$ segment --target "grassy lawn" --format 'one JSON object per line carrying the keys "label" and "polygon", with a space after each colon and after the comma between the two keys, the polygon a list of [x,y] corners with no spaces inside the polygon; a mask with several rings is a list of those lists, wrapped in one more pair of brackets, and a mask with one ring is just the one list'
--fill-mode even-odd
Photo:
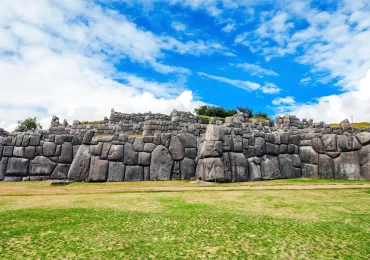
{"label": "grassy lawn", "polygon": [[[49,182],[31,183],[0,183],[0,259],[189,259],[207,258],[226,259],[370,259],[370,189],[281,190],[233,190],[223,191],[207,191],[208,186],[201,191],[164,191],[160,192],[131,190],[130,187],[155,186],[171,187],[170,184],[180,187],[194,184],[180,182],[155,182],[104,184],[74,184],[63,187],[51,187]],[[321,180],[282,180],[273,182],[247,183],[251,185],[307,185],[324,184]],[[358,182],[334,181],[327,181],[324,183],[345,184],[353,184]]]}
{"label": "grassy lawn", "polygon": [[[351,127],[355,128],[362,129],[370,127],[370,122],[360,122],[358,123],[352,123],[351,124],[350,123]],[[338,123],[334,123],[329,125],[333,128],[339,128],[339,124]]]}

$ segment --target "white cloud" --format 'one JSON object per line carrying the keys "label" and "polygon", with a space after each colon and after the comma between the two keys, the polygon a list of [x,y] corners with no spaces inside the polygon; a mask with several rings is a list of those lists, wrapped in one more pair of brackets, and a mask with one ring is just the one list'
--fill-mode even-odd
{"label": "white cloud", "polygon": [[281,104],[287,105],[291,105],[295,103],[295,101],[293,97],[291,96],[286,96],[288,97],[281,98],[277,98],[272,101],[272,104],[277,105],[283,105]]}
{"label": "white cloud", "polygon": [[172,28],[176,30],[177,31],[182,31],[182,32],[186,31],[186,25],[180,22],[172,22],[171,24]]}
{"label": "white cloud", "polygon": [[[276,105],[281,105],[283,106],[277,107],[281,113],[289,113],[297,115],[300,118],[311,118],[315,121],[324,121],[328,123],[337,123],[345,119],[349,119],[353,116],[355,122],[364,122],[362,121],[370,122],[370,70],[368,70],[367,74],[360,82],[356,90],[349,91],[342,94],[326,96],[318,98],[317,102],[305,104],[296,104],[293,102],[290,103],[278,102],[273,103]],[[283,105],[288,103],[288,106]]]}
{"label": "white cloud", "polygon": [[[225,51],[212,41],[212,46],[207,46],[207,42],[194,42],[184,43],[167,36],[158,36],[148,31],[144,31],[118,13],[84,1],[13,1],[1,1],[0,8],[0,127],[13,130],[16,120],[37,116],[47,127],[53,114],[66,119],[96,120],[108,116],[111,108],[124,112],[143,112],[148,111],[169,113],[173,108],[190,111],[203,103],[194,99],[191,91],[186,90],[183,80],[163,83],[151,81],[134,75],[118,73],[113,65],[121,59],[126,59],[164,73],[178,72],[189,73],[188,69],[163,64],[164,50],[185,54],[192,54],[192,48],[201,47],[195,55],[200,55],[203,51],[207,54],[212,50]],[[121,79],[124,83],[116,81]]]}
{"label": "white cloud", "polygon": [[312,81],[312,78],[310,77],[305,77],[301,79],[300,82],[300,83],[304,84],[307,84]]}
{"label": "white cloud", "polygon": [[262,87],[261,89],[263,93],[268,94],[275,94],[280,92],[282,90],[279,87],[272,83],[268,83],[263,86]]}
{"label": "white cloud", "polygon": [[221,31],[228,33],[235,30],[235,25],[234,23],[230,23],[226,25],[226,26],[221,29]]}
{"label": "white cloud", "polygon": [[260,75],[275,76],[279,76],[279,74],[272,70],[268,69],[266,69],[258,65],[254,64],[247,63],[243,63],[241,64],[236,64],[235,67],[243,69],[243,70],[251,73],[251,75]]}

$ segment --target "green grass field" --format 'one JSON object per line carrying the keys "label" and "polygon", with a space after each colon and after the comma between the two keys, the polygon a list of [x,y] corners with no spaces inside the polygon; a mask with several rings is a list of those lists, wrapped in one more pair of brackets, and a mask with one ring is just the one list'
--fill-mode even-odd
{"label": "green grass field", "polygon": [[[278,181],[214,185],[191,184],[187,182],[148,182],[109,184],[73,184],[61,187],[50,186],[50,182],[24,183],[0,183],[0,259],[7,259],[203,259],[370,259],[370,189],[366,188],[303,190],[232,190],[237,187],[271,186],[276,185],[300,185],[343,184],[350,185],[370,182],[358,182],[318,180],[282,180]],[[202,187],[200,191],[174,191],[171,187],[195,187]],[[143,187],[166,187],[168,191],[139,190]],[[214,191],[211,187],[225,186],[231,189],[224,191]]]}

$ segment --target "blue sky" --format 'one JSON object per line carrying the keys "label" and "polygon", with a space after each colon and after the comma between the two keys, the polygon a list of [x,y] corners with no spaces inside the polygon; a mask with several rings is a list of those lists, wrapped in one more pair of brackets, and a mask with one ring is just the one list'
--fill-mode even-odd
{"label": "blue sky", "polygon": [[61,1],[47,0],[24,1],[16,0],[0,2],[0,91],[0,126],[10,130],[14,127],[17,120],[30,116],[37,116],[47,127],[53,114],[65,119],[98,120],[109,114],[111,108],[124,112],[154,112],[169,113],[173,109],[192,111],[201,104],[209,104],[231,108],[246,106],[266,112],[272,116],[289,113],[319,121],[337,122],[353,115],[356,121],[370,121],[370,2],[366,0],[342,0],[338,1],[298,0],[294,1],[246,0],[131,0],[99,1],[65,0]]}

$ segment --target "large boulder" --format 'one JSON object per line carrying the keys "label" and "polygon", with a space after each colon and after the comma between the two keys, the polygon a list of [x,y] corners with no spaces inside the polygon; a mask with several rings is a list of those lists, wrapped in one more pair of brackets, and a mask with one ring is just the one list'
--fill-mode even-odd
{"label": "large boulder", "polygon": [[318,170],[319,172],[319,176],[322,178],[328,179],[332,179],[335,177],[334,168],[334,163],[333,159],[329,156],[325,154],[320,154],[319,157],[319,166]]}
{"label": "large boulder", "polygon": [[124,181],[125,165],[124,166],[122,162],[116,162],[110,161],[109,163],[108,170],[108,174],[107,181],[110,182],[120,182]]}
{"label": "large boulder", "polygon": [[186,158],[195,159],[197,155],[197,148],[185,148],[185,156]]}
{"label": "large boulder", "polygon": [[129,143],[126,143],[124,146],[124,152],[123,161],[125,165],[136,165],[138,162],[138,152],[135,152],[133,148],[133,144]]}
{"label": "large boulder", "polygon": [[257,181],[262,179],[261,168],[260,162],[261,164],[260,158],[256,157],[251,157],[253,158],[249,158],[248,161],[249,173],[250,181]]}
{"label": "large boulder", "polygon": [[321,138],[326,151],[330,152],[334,152],[337,151],[337,146],[336,135],[334,134],[324,134]]}
{"label": "large boulder", "polygon": [[151,153],[143,152],[139,152],[138,155],[138,164],[142,166],[149,166],[151,161]]}
{"label": "large boulder", "polygon": [[360,165],[363,165],[370,161],[370,145],[366,145],[368,146],[363,146],[361,150],[357,153],[359,153],[359,159]]}
{"label": "large boulder", "polygon": [[58,164],[53,171],[51,175],[51,179],[67,179],[68,177],[68,172],[70,168],[71,165],[69,164]]}
{"label": "large boulder", "polygon": [[299,149],[301,161],[304,163],[314,164],[317,165],[318,163],[318,155],[314,149],[310,146],[303,146],[305,147],[300,147],[300,149]]}
{"label": "large boulder", "polygon": [[187,133],[182,133],[177,136],[180,138],[181,143],[184,148],[196,148],[197,146],[197,141],[193,134]]}
{"label": "large boulder", "polygon": [[168,150],[165,146],[162,145],[158,145],[152,152],[150,168],[150,180],[170,180],[173,166],[173,160]]}
{"label": "large boulder", "polygon": [[287,154],[280,154],[278,158],[280,173],[282,178],[293,178],[295,177],[293,165],[293,160],[291,155]]}
{"label": "large boulder", "polygon": [[196,165],[193,159],[187,158],[185,157],[180,163],[180,173],[181,179],[189,180],[191,178],[195,176],[196,172]]}
{"label": "large boulder", "polygon": [[44,142],[43,147],[43,155],[46,157],[51,157],[55,156],[56,148],[56,144],[52,142]]}
{"label": "large boulder", "polygon": [[72,143],[68,142],[66,142],[62,144],[61,149],[61,154],[59,158],[59,162],[61,163],[65,163],[69,164],[72,163],[73,157],[73,147]]}
{"label": "large boulder", "polygon": [[50,175],[51,175],[57,164],[53,162],[47,158],[42,156],[38,156],[34,158],[36,159],[31,160],[29,168],[29,175],[33,176]]}
{"label": "large boulder", "polygon": [[247,160],[242,153],[230,153],[230,161],[232,173],[232,181],[239,182],[244,182],[249,180],[248,167],[248,162]]}
{"label": "large boulder", "polygon": [[210,181],[223,182],[228,181],[230,180],[225,180],[223,163],[222,158],[218,157],[220,158],[210,158],[200,159],[197,166],[196,173],[196,177],[204,181]]}
{"label": "large boulder", "polygon": [[99,144],[94,145],[90,145],[90,154],[93,156],[101,156],[102,154],[103,147],[103,143],[101,142],[97,143]]}
{"label": "large boulder", "polygon": [[28,174],[29,164],[29,160],[27,159],[11,157],[11,158],[8,159],[6,173],[5,175],[8,176],[27,176]]}
{"label": "large boulder", "polygon": [[88,181],[91,182],[105,182],[107,178],[108,168],[108,161],[104,160],[100,160],[100,157],[98,156],[92,156],[91,159],[89,171]]}
{"label": "large boulder", "polygon": [[280,173],[279,166],[278,158],[273,156],[267,156],[262,160],[261,165],[261,175],[262,179],[266,180],[271,179],[276,179],[280,177]]}
{"label": "large boulder", "polygon": [[224,133],[222,127],[222,126],[212,124],[208,124],[206,128],[206,132],[204,138],[205,136],[205,140],[210,141],[223,141],[224,139]]}
{"label": "large boulder", "polygon": [[107,159],[110,161],[117,161],[121,162],[123,161],[124,151],[124,146],[122,145],[112,145],[108,153]]}
{"label": "large boulder", "polygon": [[178,161],[183,159],[185,155],[185,149],[181,142],[179,137],[175,135],[171,135],[171,140],[169,148],[170,153],[172,157],[175,161]]}
{"label": "large boulder", "polygon": [[143,138],[135,138],[135,140],[133,144],[133,148],[135,152],[142,152],[144,149],[144,145]]}
{"label": "large boulder", "polygon": [[144,180],[144,176],[143,167],[141,166],[126,166],[125,173],[125,181],[142,181]]}
{"label": "large boulder", "polygon": [[204,141],[200,149],[200,158],[219,157],[221,157],[223,152],[223,146],[222,141]]}
{"label": "large boulder", "polygon": [[72,163],[68,173],[68,178],[69,180],[80,181],[86,181],[88,177],[90,164],[91,156],[89,150],[89,146],[87,145],[80,145],[76,153],[76,155]]}
{"label": "large boulder", "polygon": [[3,181],[6,173],[6,170],[7,166],[8,158],[4,157],[0,160],[0,181]]}
{"label": "large boulder", "polygon": [[91,144],[92,139],[94,135],[94,132],[90,130],[88,130],[84,135],[82,142],[82,144],[89,145]]}
{"label": "large boulder", "polygon": [[234,135],[233,137],[232,135],[233,147],[233,151],[236,152],[242,152],[243,150],[243,141],[242,137],[238,135]]}
{"label": "large boulder", "polygon": [[302,176],[305,178],[315,178],[319,177],[318,172],[318,166],[316,165],[305,163],[303,166],[302,172]]}
{"label": "large boulder", "polygon": [[311,145],[314,150],[318,153],[320,154],[324,154],[325,152],[325,147],[323,142],[321,138],[320,137],[316,137],[311,140]]}
{"label": "large boulder", "polygon": [[265,155],[266,152],[265,139],[261,137],[256,137],[255,140],[254,150],[254,154],[258,157],[260,157],[264,155]]}
{"label": "large boulder", "polygon": [[335,178],[338,179],[358,180],[361,179],[361,173],[358,155],[358,151],[355,151],[351,152],[342,152],[340,156],[334,160],[335,174]]}
{"label": "large boulder", "polygon": [[368,132],[363,132],[356,134],[356,137],[363,146],[369,145],[370,143],[370,133]]}
{"label": "large boulder", "polygon": [[146,143],[145,142],[143,151],[146,152],[150,153],[155,149],[156,145],[152,143]]}

